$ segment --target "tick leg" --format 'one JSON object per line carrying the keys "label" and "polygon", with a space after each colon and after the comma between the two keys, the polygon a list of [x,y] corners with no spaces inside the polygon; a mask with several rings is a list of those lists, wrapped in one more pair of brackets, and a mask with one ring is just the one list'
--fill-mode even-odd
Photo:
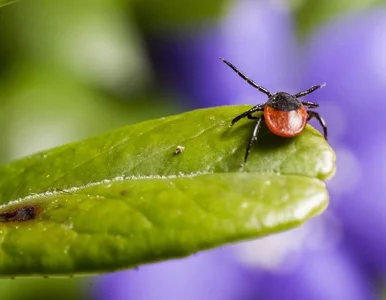
{"label": "tick leg", "polygon": [[301,103],[305,106],[307,106],[309,108],[315,108],[319,107],[319,104],[317,103],[306,101],[302,101]]}
{"label": "tick leg", "polygon": [[232,126],[241,119],[245,117],[248,117],[250,119],[255,119],[255,117],[251,117],[253,116],[251,114],[258,111],[263,111],[264,109],[264,105],[266,104],[261,104],[253,107],[247,111],[241,114],[236,117],[231,121],[231,125],[229,126]]}
{"label": "tick leg", "polygon": [[305,91],[300,92],[294,95],[297,98],[299,98],[309,94],[316,90],[325,86],[326,85],[325,83],[320,85],[315,85],[313,86],[309,89]]}
{"label": "tick leg", "polygon": [[265,119],[261,118],[258,118],[257,122],[253,131],[253,133],[249,141],[246,151],[244,159],[244,163],[246,163],[253,144],[257,139],[257,136],[260,130],[262,122]]}
{"label": "tick leg", "polygon": [[324,137],[327,141],[327,127],[326,123],[323,118],[319,115],[319,113],[312,111],[308,111],[308,121],[313,118],[317,119],[321,126],[322,126],[324,135]]}
{"label": "tick leg", "polygon": [[268,96],[269,97],[273,96],[272,95],[267,89],[257,84],[251,79],[249,78],[235,67],[234,65],[227,61],[223,58],[220,58],[223,62],[233,69],[237,74],[251,85]]}
{"label": "tick leg", "polygon": [[249,119],[256,120],[260,118],[260,117],[255,116],[251,115],[247,115],[248,120]]}

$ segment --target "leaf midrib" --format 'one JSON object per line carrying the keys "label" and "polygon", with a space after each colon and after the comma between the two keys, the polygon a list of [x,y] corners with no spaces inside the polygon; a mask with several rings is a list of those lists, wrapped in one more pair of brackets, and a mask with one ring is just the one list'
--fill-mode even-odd
{"label": "leaf midrib", "polygon": [[75,194],[83,189],[104,184],[120,182],[135,180],[167,180],[181,178],[193,178],[195,177],[213,174],[242,174],[240,173],[249,174],[264,174],[282,176],[295,176],[301,178],[316,180],[320,182],[324,182],[321,179],[314,177],[306,175],[302,175],[293,173],[280,173],[267,171],[261,172],[203,172],[199,171],[194,173],[187,174],[169,175],[137,175],[122,177],[124,176],[118,176],[111,179],[106,179],[99,181],[92,182],[85,185],[79,186],[75,186],[68,188],[63,189],[59,189],[52,191],[47,191],[43,193],[34,193],[30,195],[13,200],[7,202],[0,205],[0,210],[8,206],[21,203],[28,200],[32,200],[60,195],[64,193]]}

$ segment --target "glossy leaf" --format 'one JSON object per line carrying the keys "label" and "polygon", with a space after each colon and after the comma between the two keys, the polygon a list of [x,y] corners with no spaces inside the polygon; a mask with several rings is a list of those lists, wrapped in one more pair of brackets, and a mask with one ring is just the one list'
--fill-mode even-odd
{"label": "glossy leaf", "polygon": [[[0,168],[0,273],[4,275],[67,274],[102,272],[136,266],[148,262],[188,255],[200,250],[218,246],[225,243],[258,237],[294,227],[320,212],[328,205],[328,195],[323,181],[334,173],[334,154],[319,132],[309,126],[301,135],[293,139],[277,138],[264,127],[245,167],[243,161],[246,144],[254,125],[253,121],[246,119],[229,128],[229,121],[249,106],[229,106],[192,111],[178,115],[128,126],[81,142],[70,144],[25,158]],[[184,151],[176,154],[177,146],[184,146]]]}

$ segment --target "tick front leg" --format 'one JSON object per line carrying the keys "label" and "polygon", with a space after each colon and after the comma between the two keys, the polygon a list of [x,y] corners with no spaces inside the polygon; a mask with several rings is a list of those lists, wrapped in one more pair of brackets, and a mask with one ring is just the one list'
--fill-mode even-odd
{"label": "tick front leg", "polygon": [[264,109],[264,105],[266,104],[261,104],[253,107],[249,110],[241,114],[236,117],[231,121],[231,125],[229,126],[232,126],[241,119],[245,117],[248,117],[250,119],[254,119],[257,117],[253,117],[251,114],[258,111],[263,111]]}
{"label": "tick front leg", "polygon": [[326,141],[327,139],[327,126],[325,121],[319,114],[319,113],[312,111],[308,111],[308,121],[313,118],[317,119],[323,129],[324,137]]}
{"label": "tick front leg", "polygon": [[253,131],[253,133],[249,141],[246,151],[244,161],[244,163],[246,163],[253,144],[257,139],[257,136],[260,130],[262,123],[264,119],[262,116],[260,119],[259,117],[256,123],[255,127]]}
{"label": "tick front leg", "polygon": [[309,108],[315,108],[319,107],[319,104],[314,102],[306,101],[302,101],[301,103],[305,106],[307,106]]}
{"label": "tick front leg", "polygon": [[235,71],[238,75],[255,88],[267,95],[269,97],[273,96],[272,95],[267,89],[257,84],[251,79],[249,78],[234,66],[234,65],[227,61],[223,58],[220,57],[220,61],[221,60],[227,65]]}
{"label": "tick front leg", "polygon": [[312,86],[312,87],[305,91],[300,92],[294,95],[297,98],[299,98],[307,95],[320,88],[324,87],[327,84],[323,83],[325,84],[316,85]]}

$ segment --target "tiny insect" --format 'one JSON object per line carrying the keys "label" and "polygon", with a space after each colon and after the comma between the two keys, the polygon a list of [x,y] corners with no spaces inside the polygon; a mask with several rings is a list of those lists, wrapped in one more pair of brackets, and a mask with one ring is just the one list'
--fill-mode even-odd
{"label": "tiny insect", "polygon": [[175,154],[179,154],[183,152],[184,152],[185,148],[184,146],[177,145],[179,146],[176,147]]}
{"label": "tiny insect", "polygon": [[[257,139],[262,123],[265,122],[269,130],[274,134],[281,137],[290,138],[299,135],[304,129],[307,123],[310,119],[315,118],[320,124],[323,130],[324,137],[327,141],[327,127],[323,118],[316,112],[305,108],[317,108],[320,104],[307,101],[299,101],[298,99],[311,93],[320,88],[324,87],[326,84],[315,85],[307,90],[298,93],[294,95],[284,92],[278,92],[273,94],[263,87],[257,84],[240,71],[232,64],[221,57],[220,59],[231,68],[242,78],[248,83],[269,97],[266,103],[257,105],[237,116],[231,122],[231,127],[241,119],[246,117],[257,121],[247,147],[244,159],[245,164],[246,163],[253,144]],[[264,113],[260,116],[254,116],[253,113],[261,111]]]}

